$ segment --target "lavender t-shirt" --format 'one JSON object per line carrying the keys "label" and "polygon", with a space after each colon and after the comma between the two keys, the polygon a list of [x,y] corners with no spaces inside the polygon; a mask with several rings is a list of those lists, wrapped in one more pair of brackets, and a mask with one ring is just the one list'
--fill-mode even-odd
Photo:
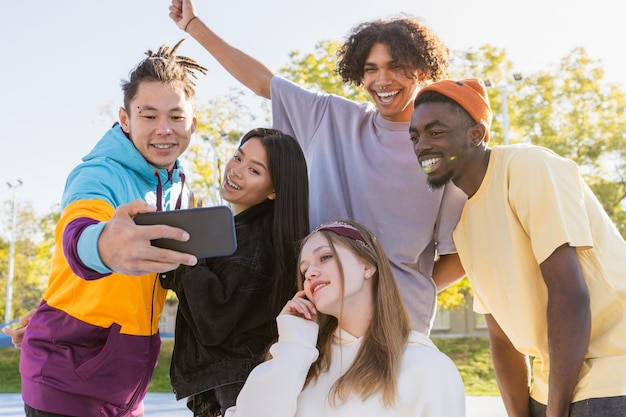
{"label": "lavender t-shirt", "polygon": [[370,104],[361,104],[333,95],[310,92],[288,81],[275,76],[271,82],[271,97],[274,128],[294,136],[303,148],[309,168],[311,228],[330,220],[351,219],[365,225],[377,236],[390,260],[396,279],[409,311],[413,329],[428,335],[432,326],[436,303],[436,289],[431,277],[434,260],[433,234],[440,205],[444,200],[441,212],[438,246],[440,254],[456,253],[451,235],[467,197],[452,184],[446,185],[445,189],[431,190],[417,161],[409,136],[409,122],[390,122],[382,118],[377,110]]}

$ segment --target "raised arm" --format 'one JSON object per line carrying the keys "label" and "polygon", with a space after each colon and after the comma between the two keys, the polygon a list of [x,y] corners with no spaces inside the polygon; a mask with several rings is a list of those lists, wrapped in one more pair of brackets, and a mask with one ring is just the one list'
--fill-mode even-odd
{"label": "raised arm", "polygon": [[226,42],[210,29],[205,24],[197,15],[194,5],[191,0],[172,0],[169,15],[179,28],[183,29],[202,45],[223,67],[241,83],[258,95],[270,99],[270,82],[273,74],[265,65]]}

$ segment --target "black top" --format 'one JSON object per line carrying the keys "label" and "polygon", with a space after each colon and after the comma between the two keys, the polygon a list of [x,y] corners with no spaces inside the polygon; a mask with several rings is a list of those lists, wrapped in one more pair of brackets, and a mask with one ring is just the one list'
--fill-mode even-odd
{"label": "black top", "polygon": [[275,253],[272,243],[273,201],[268,200],[235,216],[237,250],[232,256],[203,259],[194,267],[180,267],[172,273],[163,274],[161,280],[163,287],[175,290],[179,300],[175,331],[175,342],[170,370],[171,384],[178,400],[222,385],[243,382],[254,367],[264,360],[267,349],[277,338],[275,319],[279,311],[274,311],[271,302],[276,277],[274,273]]}

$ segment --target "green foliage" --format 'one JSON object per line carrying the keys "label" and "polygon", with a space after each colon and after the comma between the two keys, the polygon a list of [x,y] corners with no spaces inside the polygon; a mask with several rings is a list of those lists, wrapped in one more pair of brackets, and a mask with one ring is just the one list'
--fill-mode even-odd
{"label": "green foliage", "polygon": [[466,277],[437,294],[437,298],[438,306],[443,309],[454,309],[459,308],[465,305],[466,296],[474,294],[468,280]]}
{"label": "green foliage", "polygon": [[[30,203],[18,204],[16,206],[16,223],[14,253],[14,270],[12,286],[11,318],[18,318],[39,304],[46,284],[50,261],[54,244],[54,228],[59,216],[58,212],[52,212],[40,218],[36,216]],[[5,209],[7,216],[3,216],[7,221],[4,229],[7,235],[6,240],[0,239],[0,312],[4,322],[8,278],[8,267],[9,263],[12,210],[12,202],[5,202]]]}
{"label": "green foliage", "polygon": [[464,382],[466,395],[475,396],[500,396],[497,386],[490,351],[489,342],[488,338],[435,338],[433,340],[440,350],[449,356],[455,364]]}
{"label": "green foliage", "polygon": [[454,53],[453,69],[454,77],[461,78],[476,76],[492,81],[494,86],[488,91],[494,117],[491,128],[491,147],[503,143],[505,126],[503,101],[506,97],[510,143],[524,142],[547,147],[564,157],[571,159],[579,165],[583,176],[623,236],[626,236],[626,94],[620,85],[603,83],[604,71],[599,62],[590,58],[583,48],[576,48],[562,59],[558,68],[524,75],[520,82],[513,81],[514,65],[506,56],[506,52],[487,45],[475,50]]}
{"label": "green foliage", "polygon": [[172,392],[172,388],[171,388],[169,372],[174,343],[174,339],[163,339],[162,342],[161,351],[156,369],[155,370],[154,374],[149,386],[149,392]]}
{"label": "green foliage", "polygon": [[10,347],[0,348],[0,393],[17,393],[21,392],[21,382],[19,372],[19,364],[20,350]]}

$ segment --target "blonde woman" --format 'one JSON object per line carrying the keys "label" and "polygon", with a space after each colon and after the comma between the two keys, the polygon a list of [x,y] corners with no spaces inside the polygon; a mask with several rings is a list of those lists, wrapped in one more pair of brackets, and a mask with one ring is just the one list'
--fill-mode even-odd
{"label": "blonde woman", "polygon": [[296,416],[301,417],[323,416],[465,417],[465,399],[463,383],[453,362],[438,350],[426,336],[410,329],[410,322],[387,258],[378,241],[365,226],[349,221],[338,221],[321,225],[304,239],[299,258],[300,290],[284,307],[277,319],[279,339],[270,349],[271,358],[253,370],[240,393],[235,406],[227,410],[226,417]]}

